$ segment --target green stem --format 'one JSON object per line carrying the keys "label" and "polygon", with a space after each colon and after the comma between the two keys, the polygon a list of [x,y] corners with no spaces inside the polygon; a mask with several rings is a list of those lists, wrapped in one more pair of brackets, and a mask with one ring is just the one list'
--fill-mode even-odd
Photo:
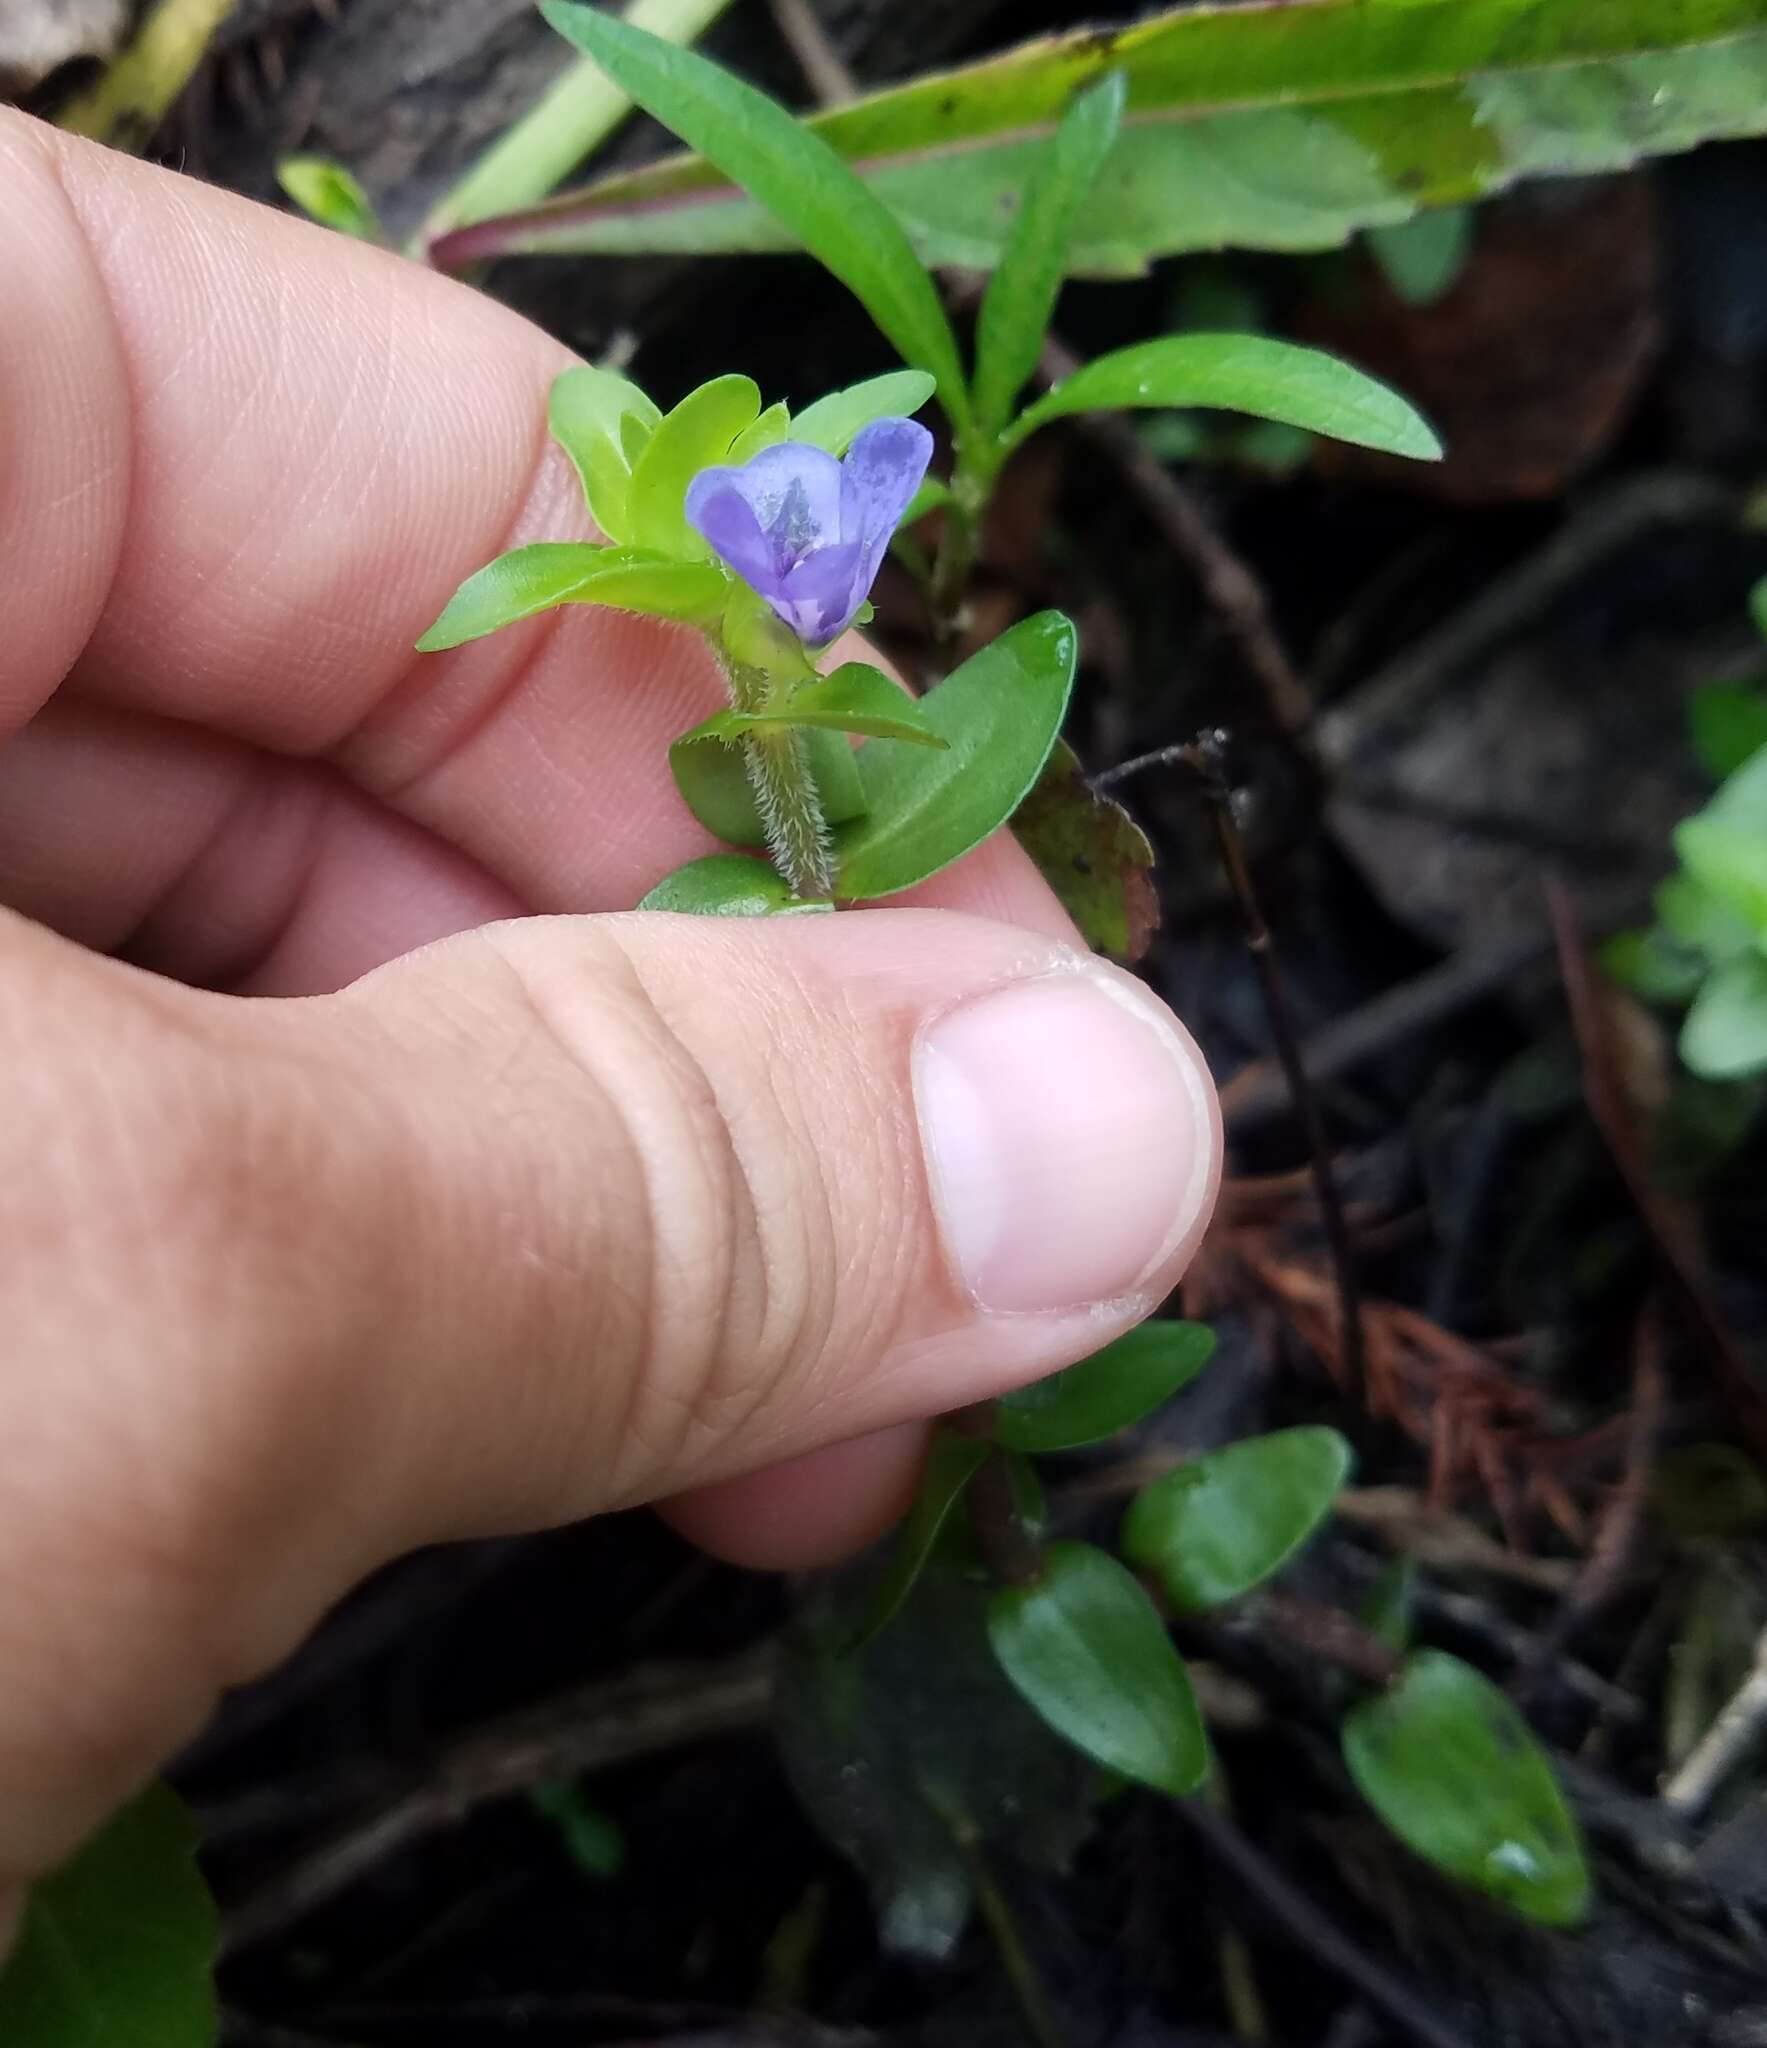
{"label": "green stem", "polygon": [[[410,253],[423,257],[433,239],[454,229],[534,205],[549,195],[631,111],[631,101],[591,59],[576,61],[522,118],[513,124],[439,201],[415,235]],[[690,44],[727,9],[731,0],[633,0],[623,16],[626,21],[677,44]]]}
{"label": "green stem", "polygon": [[932,601],[935,632],[947,645],[959,636],[969,585],[977,561],[982,527],[999,467],[998,451],[991,441],[979,453],[973,436],[960,441],[942,533],[932,576]]}
{"label": "green stem", "polygon": [[959,1835],[976,1904],[992,1938],[1028,2035],[1037,2048],[1064,2048],[1064,2040],[1035,1965],[1006,1900],[982,1854],[972,1828]]}
{"label": "green stem", "polygon": [[65,131],[126,149],[138,147],[149,139],[199,66],[214,36],[235,8],[236,0],[159,0],[127,47],[91,87],[68,101],[56,114],[56,124]]}
{"label": "green stem", "polygon": [[780,727],[748,732],[739,743],[771,855],[794,895],[805,900],[827,900],[832,896],[834,879],[832,845],[800,728]]}

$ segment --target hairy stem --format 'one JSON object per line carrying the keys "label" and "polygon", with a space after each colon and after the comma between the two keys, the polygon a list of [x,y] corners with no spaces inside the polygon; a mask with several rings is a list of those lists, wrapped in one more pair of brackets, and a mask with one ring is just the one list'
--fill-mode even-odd
{"label": "hairy stem", "polygon": [[834,878],[831,841],[800,729],[781,727],[748,732],[739,743],[771,856],[794,895],[807,900],[831,898]]}

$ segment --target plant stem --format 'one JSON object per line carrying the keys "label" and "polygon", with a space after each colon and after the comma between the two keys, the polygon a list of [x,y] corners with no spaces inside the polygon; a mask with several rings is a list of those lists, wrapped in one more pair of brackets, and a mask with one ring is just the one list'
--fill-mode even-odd
{"label": "plant stem", "polygon": [[1064,2048],[1064,2038],[1052,2011],[1042,1983],[1007,1902],[983,1856],[972,1827],[952,1827],[963,1855],[976,1904],[991,1936],[1031,2041],[1039,2048]]}
{"label": "plant stem", "polygon": [[[429,213],[413,240],[411,254],[426,258],[431,243],[445,232],[533,205],[549,195],[631,111],[632,102],[591,59],[575,61],[534,105],[483,153]],[[691,43],[729,6],[731,0],[632,0],[623,19],[679,45]]]}
{"label": "plant stem", "polygon": [[1093,788],[1102,789],[1152,767],[1185,766],[1196,776],[1209,809],[1225,877],[1239,912],[1246,948],[1255,966],[1279,1062],[1308,1145],[1312,1176],[1335,1275],[1344,1377],[1356,1388],[1364,1376],[1364,1340],[1360,1283],[1323,1120],[1307,1071],[1273,940],[1251,879],[1223,761],[1224,735],[1210,732],[1193,742],[1160,749],[1093,778]]}
{"label": "plant stem", "polygon": [[234,10],[237,0],[159,0],[127,48],[116,57],[93,86],[70,99],[56,115],[56,125],[65,131],[126,149],[136,148],[147,141],[197,69],[218,30]]}
{"label": "plant stem", "polygon": [[992,455],[975,456],[972,443],[960,442],[932,578],[933,625],[938,639],[948,647],[961,631],[965,599],[978,555],[982,525],[999,465]]}
{"label": "plant stem", "polygon": [[790,726],[745,733],[740,743],[745,766],[773,860],[795,896],[805,900],[825,900],[832,897],[834,878],[831,840],[811,771],[802,731]]}

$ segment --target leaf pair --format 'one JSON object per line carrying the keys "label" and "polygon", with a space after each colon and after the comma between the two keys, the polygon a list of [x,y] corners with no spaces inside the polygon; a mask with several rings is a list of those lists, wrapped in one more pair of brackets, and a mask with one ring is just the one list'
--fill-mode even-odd
{"label": "leaf pair", "polygon": [[[807,737],[825,744],[811,755],[825,814],[836,827],[836,897],[853,903],[896,894],[952,864],[1006,822],[1039,775],[1058,734],[1070,695],[1077,651],[1072,625],[1060,613],[1046,612],[1022,622],[962,665],[916,704],[863,664],[849,664],[803,692],[780,715],[790,725],[794,707],[809,697],[825,725],[875,733],[896,724],[883,745],[875,739],[852,754],[837,734],[813,730]],[[671,755],[681,793],[704,825],[731,844],[763,845],[764,834],[736,753],[720,741],[756,724],[756,714],[722,714],[675,745]],[[679,871],[658,889],[691,886],[710,903],[718,880],[699,861]],[[639,907],[665,908],[656,890]],[[904,737],[920,745],[889,744]]]}
{"label": "leaf pair", "polygon": [[1703,731],[1696,702],[1695,737],[1708,757],[1724,763],[1742,756],[1705,809],[1676,828],[1674,841],[1682,866],[1656,893],[1657,925],[1649,931],[1623,933],[1603,951],[1607,971],[1646,1000],[1689,1005],[1678,1044],[1686,1067],[1705,1080],[1735,1080],[1767,1070],[1767,728],[1760,723],[1758,693],[1738,704],[1729,702],[1717,718],[1707,706]]}
{"label": "leaf pair", "polygon": [[715,622],[732,589],[731,578],[684,519],[686,487],[702,468],[725,462],[739,463],[790,435],[839,457],[862,428],[878,419],[912,413],[932,394],[932,378],[913,370],[888,373],[821,398],[794,421],[783,403],[761,410],[759,389],[745,376],[721,376],[693,390],[667,415],[631,380],[601,368],[580,365],[559,375],[549,392],[548,426],[577,471],[590,515],[614,545],[546,541],[514,549],[468,578],[417,645],[419,652],[443,651],[563,604],[595,604],[708,627]]}
{"label": "leaf pair", "polygon": [[857,296],[906,360],[933,375],[941,403],[980,474],[986,474],[1031,431],[1062,414],[1126,407],[1226,406],[1399,454],[1428,459],[1441,453],[1435,437],[1413,409],[1384,386],[1330,357],[1257,337],[1180,337],[1121,350],[1084,367],[1009,426],[1011,404],[1036,364],[1064,272],[1072,228],[1117,140],[1126,95],[1122,79],[1109,74],[1072,98],[1047,149],[1039,145],[1007,243],[979,314],[974,395],[937,289],[899,221],[822,138],[763,95],[694,52],[676,48],[574,0],[541,0],[551,26],[597,62],[640,105],[703,153]]}

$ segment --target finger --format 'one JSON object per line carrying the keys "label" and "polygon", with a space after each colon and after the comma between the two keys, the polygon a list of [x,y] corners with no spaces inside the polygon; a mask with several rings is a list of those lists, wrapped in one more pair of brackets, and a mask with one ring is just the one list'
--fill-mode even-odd
{"label": "finger", "polygon": [[0,1884],[47,1867],[230,1685],[282,1654],[350,1579],[395,1550],[431,1539],[534,1525],[727,1479],[989,1395],[1094,1350],[1168,1291],[1203,1224],[1219,1149],[1211,1096],[1193,1049],[1145,989],[1058,944],[984,921],[920,911],[774,920],[526,920],[432,947],[331,998],[244,1005],[132,973],[10,919],[0,930],[0,1051],[15,1091],[0,1137],[0,1314],[8,1331],[8,1428],[0,1436],[0,1495],[9,1507],[0,1596]]}
{"label": "finger", "polygon": [[681,804],[667,770],[666,744],[722,701],[716,670],[698,634],[593,607],[572,607],[437,658],[410,651],[460,579],[515,541],[587,533],[580,489],[544,433],[546,388],[569,358],[557,344],[486,298],[385,253],[86,145],[0,109],[0,166],[9,197],[0,221],[0,359],[9,461],[0,468],[0,557],[36,600],[0,649],[0,736],[37,712],[61,680],[87,700],[221,734],[271,753],[326,759],[359,788],[462,852],[510,899],[535,910],[621,908],[708,842]]}
{"label": "finger", "polygon": [[823,1448],[786,1463],[718,1482],[661,1503],[662,1515],[689,1541],[725,1561],[761,1571],[805,1570],[837,1563],[885,1536],[913,1500],[929,1437],[927,1424],[907,1423]]}

